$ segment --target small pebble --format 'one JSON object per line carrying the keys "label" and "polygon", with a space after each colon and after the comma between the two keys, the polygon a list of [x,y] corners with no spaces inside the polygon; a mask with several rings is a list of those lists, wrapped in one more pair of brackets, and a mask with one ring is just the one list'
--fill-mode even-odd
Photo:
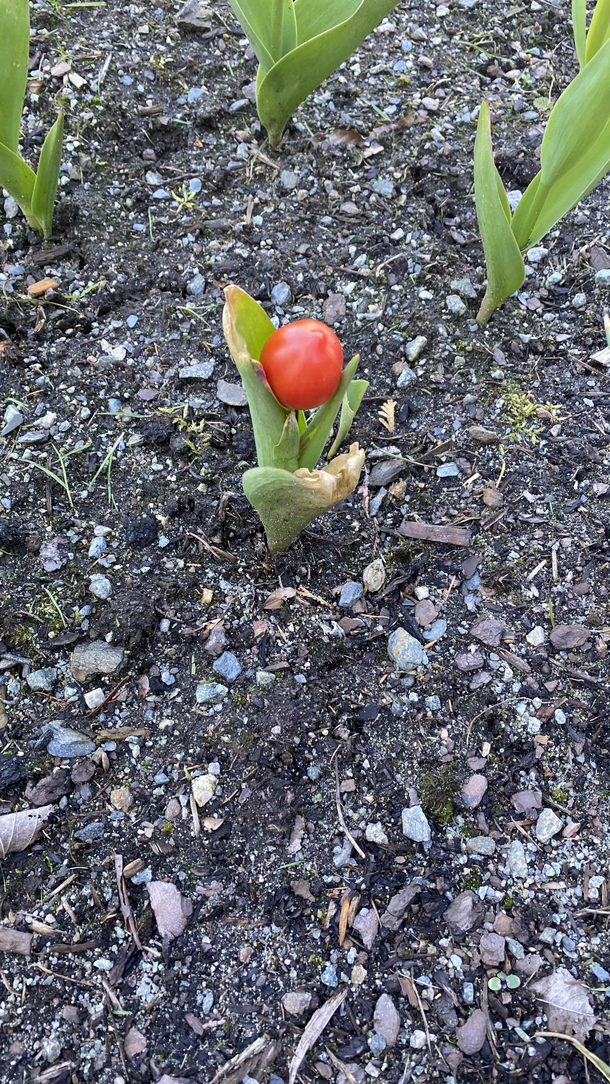
{"label": "small pebble", "polygon": [[235,681],[242,671],[242,667],[236,656],[231,652],[225,651],[213,664],[213,670],[218,673],[231,683]]}

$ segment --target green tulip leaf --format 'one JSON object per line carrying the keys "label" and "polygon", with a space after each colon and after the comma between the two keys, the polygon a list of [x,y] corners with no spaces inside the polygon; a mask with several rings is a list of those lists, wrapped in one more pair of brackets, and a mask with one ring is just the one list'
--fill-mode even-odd
{"label": "green tulip leaf", "polygon": [[335,420],[345,396],[351,383],[359,362],[359,355],[352,358],[343,371],[341,379],[335,392],[328,401],[318,408],[308,424],[301,438],[299,461],[299,466],[313,470],[318,462],[330,435]]}
{"label": "green tulip leaf", "polygon": [[18,204],[32,228],[39,230],[40,226],[32,210],[32,199],[35,182],[35,174],[19,155],[0,142],[0,187],[5,188]]}
{"label": "green tulip leaf", "polygon": [[64,117],[63,110],[47,134],[41,152],[32,197],[32,210],[42,229],[45,238],[51,237],[55,199],[59,177],[63,141]]}
{"label": "green tulip leaf", "polygon": [[[295,3],[297,23],[298,46],[285,54],[257,82],[257,106],[260,119],[267,130],[271,144],[275,146],[279,143],[285,126],[295,109],[329,76],[342,64],[395,5],[398,0],[362,0],[356,5],[340,0],[327,0],[322,11],[322,4],[317,0],[310,16],[305,14],[305,8],[299,9]],[[305,39],[307,27],[324,26],[323,31]],[[337,23],[329,25],[336,17]]]}
{"label": "green tulip leaf", "polygon": [[335,455],[352,425],[355,415],[360,406],[363,397],[370,383],[365,380],[352,380],[343,399],[341,407],[341,415],[337,434],[328,454],[329,458]]}
{"label": "green tulip leaf", "polygon": [[[16,154],[18,149],[21,121],[28,74],[30,21],[29,14],[29,0],[0,0],[0,143]],[[9,190],[0,177],[0,184]],[[11,192],[18,201],[18,197]]]}
{"label": "green tulip leaf", "polygon": [[293,472],[297,470],[299,465],[298,457],[301,435],[297,418],[295,412],[291,411],[286,418],[280,439],[274,450],[274,466]]}
{"label": "green tulip leaf", "polygon": [[586,41],[587,37],[586,26],[586,0],[572,0],[572,20],[574,41],[580,68],[582,69],[586,63]]}
{"label": "green tulip leaf", "polygon": [[540,150],[541,177],[537,198],[542,203],[541,199],[556,182],[578,166],[600,138],[600,134],[608,131],[607,123],[610,115],[610,39],[597,51],[559,97],[548,119]]}
{"label": "green tulip leaf", "polygon": [[[589,63],[599,50],[605,43],[610,35],[610,0],[597,0],[586,41],[585,63]],[[582,0],[583,8],[586,0]]]}
{"label": "green tulip leaf", "polygon": [[225,288],[225,304],[223,312],[223,331],[231,354],[240,374],[248,400],[254,433],[258,463],[260,467],[276,465],[276,448],[281,445],[285,424],[289,411],[280,404],[271,391],[259,360],[263,344],[276,329],[260,305],[239,287],[231,285]]}
{"label": "green tulip leaf", "polygon": [[304,527],[353,492],[358,482],[364,461],[364,452],[355,443],[348,452],[334,459],[323,470],[315,471],[300,469],[294,473],[271,467],[258,467],[246,471],[243,476],[243,486],[245,495],[257,512],[264,526],[270,553],[275,555],[286,550]]}
{"label": "green tulip leaf", "polygon": [[503,184],[494,163],[488,102],[484,101],[481,106],[475,143],[474,164],[475,200],[477,217],[484,250],[487,272],[487,289],[477,317],[478,323],[485,323],[495,308],[520,287],[525,279],[525,265],[511,227],[511,214]]}

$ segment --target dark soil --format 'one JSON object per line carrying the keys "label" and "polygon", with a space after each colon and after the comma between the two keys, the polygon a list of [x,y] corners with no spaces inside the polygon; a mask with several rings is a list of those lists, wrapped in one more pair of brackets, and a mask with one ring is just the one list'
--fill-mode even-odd
{"label": "dark soil", "polygon": [[[1,642],[1,813],[53,801],[56,807],[38,842],[2,862],[1,929],[34,933],[30,956],[1,953],[2,1081],[147,1082],[160,1079],[283,1082],[307,1019],[346,982],[351,991],[301,1066],[301,1081],[579,1081],[601,1079],[567,1041],[534,1037],[549,1024],[529,986],[562,966],[586,986],[597,1021],[586,1045],[607,1061],[608,871],[610,467],[610,370],[591,356],[604,347],[604,284],[595,273],[610,266],[606,181],[546,239],[524,287],[481,331],[474,322],[485,276],[472,199],[472,150],[478,105],[491,99],[499,167],[508,190],[523,189],[534,174],[547,106],[575,72],[567,5],[408,7],[403,3],[337,74],[298,111],[278,150],[267,146],[248,95],[257,67],[228,7],[219,3],[207,31],[176,26],[177,4],[70,6],[42,0],[32,7],[32,83],[24,119],[24,154],[33,160],[60,101],[67,107],[67,134],[54,240],[46,247],[15,217],[5,220],[0,249],[0,377],[4,406],[17,405],[25,423],[0,441]],[[222,286],[240,284],[280,321],[306,315],[332,320],[348,357],[357,351],[370,386],[350,436],[368,451],[361,486],[274,562],[268,557],[260,523],[241,492],[241,473],[255,462],[249,415],[217,398],[217,381],[238,379],[221,334]],[[173,882],[194,908],[184,932],[173,940],[158,931],[146,886],[151,880]],[[77,682],[69,666],[76,647],[97,639],[125,649],[117,671]],[[352,923],[365,907],[383,916],[392,897],[413,882],[419,886],[396,929],[382,925],[368,950]],[[426,662],[412,675],[398,670],[388,655],[388,635],[399,626],[430,643]],[[386,564],[385,586],[342,609],[340,590],[378,557]],[[49,722],[81,732],[96,748],[85,759],[49,755]],[[416,541],[399,530],[411,521],[470,530],[469,546]],[[452,899],[468,890],[478,902],[478,921],[461,931],[443,918]],[[404,836],[400,814],[420,800],[431,827],[430,846]],[[488,1013],[487,1035],[470,1055],[456,1031],[477,1007]],[[398,1039],[383,1046],[375,1008],[385,992],[401,1015]],[[139,864],[125,883],[136,926],[125,925],[113,855]],[[230,683],[212,669],[222,631],[242,673]],[[507,935],[505,963],[486,964],[480,938],[493,930]],[[213,798],[198,810],[191,796],[193,778],[211,772],[219,781]],[[534,830],[541,805],[559,815],[562,831],[545,843]],[[226,698],[212,708],[196,701],[196,688],[207,680],[229,685]],[[563,625],[588,629],[584,645],[561,648],[548,637]],[[473,809],[461,789],[474,773],[486,777],[488,789]],[[470,631],[483,616],[503,623],[494,645]],[[416,619],[424,588],[437,611],[432,634]],[[278,586],[296,589],[281,609],[265,609],[265,600]],[[209,380],[179,376],[185,366],[213,361]],[[31,689],[27,676],[55,667],[48,691]],[[304,988],[304,1011],[291,1015],[281,998]],[[488,987],[497,972],[521,976],[517,989]],[[540,792],[538,808],[519,813],[521,792]],[[27,287],[46,276],[57,284],[34,300]],[[386,400],[395,401],[393,433],[378,418]],[[494,840],[493,854],[470,853],[475,836]],[[260,1037],[260,1050],[238,1066],[227,1064]],[[526,875],[514,869],[515,841],[525,845]],[[91,594],[91,576],[108,580],[109,597]],[[380,489],[380,463],[401,466]],[[271,293],[281,282],[288,301],[275,305]],[[408,363],[415,379],[396,383]],[[71,72],[50,74],[62,59]]]}

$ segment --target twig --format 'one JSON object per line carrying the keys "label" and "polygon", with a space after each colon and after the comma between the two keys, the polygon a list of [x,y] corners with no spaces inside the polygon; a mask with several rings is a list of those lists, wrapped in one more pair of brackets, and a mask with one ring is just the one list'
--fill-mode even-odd
{"label": "twig", "polygon": [[114,864],[121,910],[125,923],[125,925],[132,937],[137,949],[142,951],[143,947],[139,937],[132,909],[130,904],[123,873],[123,855],[114,853]]}
{"label": "twig", "polygon": [[190,532],[186,532],[187,536],[196,540],[217,560],[225,559],[235,563],[238,559],[233,555],[213,545],[200,535]]}
{"label": "twig", "polygon": [[344,833],[347,838],[362,859],[366,858],[365,852],[360,847],[350,832],[345,822],[341,804],[340,795],[339,776],[337,763],[335,760],[336,799],[337,811],[339,822]]}
{"label": "twig", "polygon": [[122,679],[100,704],[85,715],[85,718],[89,718],[94,716],[103,709],[102,708],[115,698],[118,693],[126,684],[129,680],[128,675]]}

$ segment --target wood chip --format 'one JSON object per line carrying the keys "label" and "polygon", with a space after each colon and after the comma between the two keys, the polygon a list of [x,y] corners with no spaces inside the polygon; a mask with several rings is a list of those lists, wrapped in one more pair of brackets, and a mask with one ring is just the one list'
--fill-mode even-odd
{"label": "wood chip", "polygon": [[428,524],[420,522],[404,520],[398,529],[399,533],[409,538],[463,547],[469,547],[471,539],[471,531],[466,528]]}
{"label": "wood chip", "polygon": [[36,298],[40,297],[45,294],[49,290],[58,288],[59,284],[56,280],[46,277],[41,280],[28,286],[27,291],[30,296]]}
{"label": "wood chip", "polygon": [[304,1030],[290,1064],[289,1073],[289,1084],[294,1084],[300,1067],[309,1050],[320,1036],[336,1011],[346,998],[349,988],[347,986],[340,990],[313,1014]]}
{"label": "wood chip", "polygon": [[27,956],[30,955],[33,934],[25,932],[21,932],[7,927],[0,927],[0,951],[11,952]]}

